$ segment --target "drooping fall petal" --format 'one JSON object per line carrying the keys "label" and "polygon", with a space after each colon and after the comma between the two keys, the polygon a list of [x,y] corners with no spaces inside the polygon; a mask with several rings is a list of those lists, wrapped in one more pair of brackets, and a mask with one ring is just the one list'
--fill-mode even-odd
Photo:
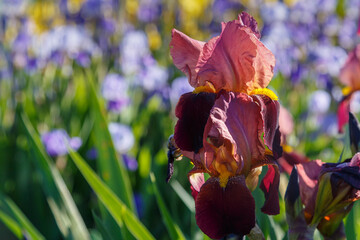
{"label": "drooping fall petal", "polygon": [[187,93],[182,95],[176,107],[175,114],[179,119],[175,127],[174,137],[176,143],[178,147],[182,150],[193,152],[198,152],[203,145],[203,134],[206,122],[207,122],[211,108],[214,105],[216,94],[203,92],[197,94],[191,93]]}
{"label": "drooping fall petal", "polygon": [[267,173],[263,179],[260,186],[261,190],[264,192],[265,196],[265,202],[263,207],[261,208],[262,212],[263,212],[270,215],[274,215],[279,214],[280,210],[279,203],[279,198],[278,191],[280,179],[280,173],[277,165],[268,165],[268,169]]}
{"label": "drooping fall petal", "polygon": [[218,179],[213,177],[208,179],[202,187],[199,194],[197,196],[195,204],[196,210],[196,220],[199,227],[203,232],[211,238],[218,239],[232,233],[242,235],[248,234],[255,225],[255,202],[250,192],[246,186],[244,176],[239,176],[237,177],[230,178],[225,188],[221,187]]}
{"label": "drooping fall petal", "polygon": [[[208,154],[204,164],[209,167],[214,159],[220,162],[228,162],[230,165],[232,161],[236,161],[238,166],[237,174],[243,172],[246,174],[250,169],[252,160],[261,159],[264,157],[265,147],[262,139],[263,125],[260,106],[254,101],[252,97],[242,93],[223,92],[216,101],[210,113],[210,115],[204,131],[204,142],[203,142],[205,150]],[[225,147],[229,156],[225,158],[220,157],[225,153],[216,155],[216,149],[220,149],[221,146]]]}

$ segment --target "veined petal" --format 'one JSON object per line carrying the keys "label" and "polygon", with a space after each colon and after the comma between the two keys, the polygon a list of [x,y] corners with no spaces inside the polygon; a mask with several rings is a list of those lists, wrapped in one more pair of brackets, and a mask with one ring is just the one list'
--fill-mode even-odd
{"label": "veined petal", "polygon": [[279,102],[271,99],[265,95],[252,95],[253,99],[261,106],[261,113],[264,124],[263,123],[264,133],[264,138],[265,144],[269,149],[273,151],[275,159],[281,157],[282,153],[282,148],[280,145],[280,139],[279,124],[278,120],[279,118],[280,106]]}
{"label": "veined petal", "polygon": [[244,26],[246,26],[250,28],[255,35],[256,37],[260,39],[261,35],[259,30],[258,29],[257,22],[251,15],[246,12],[242,12],[238,17],[239,22]]}
{"label": "veined petal", "polygon": [[[204,146],[205,152],[209,153],[213,153],[213,158],[211,154],[204,160],[207,168],[211,167],[212,161],[216,159],[220,163],[228,162],[231,166],[235,160],[238,166],[236,174],[243,174],[247,175],[250,170],[252,161],[264,158],[265,147],[262,139],[263,125],[260,106],[254,101],[252,97],[242,93],[222,92],[211,110],[209,118],[204,131]],[[233,158],[223,155],[225,157],[217,156],[215,149],[219,149],[223,146]]]}
{"label": "veined petal", "polygon": [[274,215],[279,214],[280,210],[279,203],[279,193],[278,193],[280,178],[280,174],[279,169],[277,165],[268,165],[268,169],[267,173],[263,179],[260,186],[261,190],[264,192],[265,196],[265,201],[264,205],[261,209],[261,211],[265,213],[270,215]]}
{"label": "veined petal", "polygon": [[187,93],[182,95],[176,107],[175,112],[176,117],[179,119],[175,127],[174,138],[177,145],[181,150],[193,152],[198,152],[203,145],[203,136],[205,125],[208,119],[210,111],[215,101],[216,94],[203,92],[197,94],[191,93]]}
{"label": "veined petal", "polygon": [[194,87],[198,87],[192,84],[192,83],[196,77],[195,67],[198,61],[200,54],[205,43],[197,40],[192,39],[183,33],[173,28],[172,33],[172,39],[170,43],[170,53],[173,59],[174,65],[179,69],[186,74],[189,79],[189,83]]}
{"label": "veined petal", "polygon": [[275,63],[275,58],[271,51],[265,47],[253,33],[252,29],[241,24],[237,20],[223,24],[223,32],[220,36],[212,39],[204,45],[203,50],[200,55],[196,70],[198,73],[196,85],[201,86],[207,81],[211,82],[218,91],[222,89],[229,91],[250,93],[253,89],[260,88],[265,88],[269,83],[273,75],[273,70]]}
{"label": "veined petal", "polygon": [[196,220],[199,227],[203,232],[211,238],[218,239],[232,233],[242,235],[248,234],[255,225],[255,202],[249,190],[246,186],[244,176],[239,176],[230,178],[225,188],[220,187],[219,180],[213,177],[208,179],[202,187],[196,199],[195,205],[196,211]]}
{"label": "veined petal", "polygon": [[298,173],[299,179],[300,194],[302,201],[302,202],[305,206],[305,212],[311,214],[311,216],[314,212],[315,204],[316,200],[316,196],[318,189],[318,179],[320,175],[321,170],[324,163],[320,160],[316,160],[310,162],[298,164],[296,165]]}

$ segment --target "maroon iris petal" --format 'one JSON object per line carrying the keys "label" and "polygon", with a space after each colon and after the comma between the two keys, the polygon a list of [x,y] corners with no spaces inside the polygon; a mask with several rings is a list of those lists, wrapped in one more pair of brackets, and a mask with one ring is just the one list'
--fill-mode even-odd
{"label": "maroon iris petal", "polygon": [[277,165],[268,165],[268,169],[267,173],[263,179],[260,186],[261,190],[264,192],[265,196],[265,202],[263,207],[261,208],[262,212],[263,212],[270,215],[274,215],[279,214],[280,210],[279,205],[279,199],[278,192],[280,177],[279,169],[278,169]]}
{"label": "maroon iris petal", "polygon": [[281,157],[282,153],[282,148],[280,145],[280,134],[278,120],[279,119],[280,105],[278,101],[275,101],[265,95],[253,95],[253,99],[261,106],[261,112],[264,123],[264,140],[266,145],[269,149],[273,151],[275,159]]}
{"label": "maroon iris petal", "polygon": [[358,166],[354,166],[338,167],[338,165],[342,164],[329,164],[327,163],[323,165],[322,173],[327,172],[332,172],[332,178],[338,178],[342,179],[351,186],[356,189],[360,189],[360,171]]}
{"label": "maroon iris petal", "polygon": [[196,198],[195,204],[196,210],[196,220],[199,227],[203,232],[211,238],[218,239],[232,233],[235,234],[244,235],[248,234],[255,225],[255,201],[245,183],[245,180],[243,176],[238,176],[230,178],[225,188],[220,187],[218,178],[211,177],[205,182]]}
{"label": "maroon iris petal", "polygon": [[346,123],[348,123],[349,117],[349,111],[351,95],[347,96],[340,102],[337,113],[338,117],[338,129],[339,133],[343,133],[343,128]]}
{"label": "maroon iris petal", "polygon": [[198,152],[203,145],[203,134],[205,126],[209,116],[210,111],[214,104],[216,96],[216,94],[203,92],[196,94],[190,92],[182,95],[176,107],[175,114],[179,119],[175,127],[174,137],[177,145],[181,150]]}

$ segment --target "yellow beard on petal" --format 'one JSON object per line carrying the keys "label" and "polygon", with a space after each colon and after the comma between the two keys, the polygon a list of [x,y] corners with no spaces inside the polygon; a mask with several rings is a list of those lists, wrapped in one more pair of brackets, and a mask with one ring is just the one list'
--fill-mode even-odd
{"label": "yellow beard on petal", "polygon": [[255,89],[251,91],[249,95],[265,95],[272,99],[273,100],[278,100],[278,98],[276,94],[271,90],[266,88],[257,88],[259,89]]}
{"label": "yellow beard on petal", "polygon": [[194,93],[196,94],[201,92],[216,93],[216,90],[213,84],[209,82],[206,82],[206,85],[202,86],[196,87],[193,92]]}
{"label": "yellow beard on petal", "polygon": [[235,176],[236,171],[238,167],[237,163],[232,155],[223,144],[222,146],[221,146],[215,150],[216,152],[216,157],[213,163],[213,166],[217,173],[220,183],[221,188],[225,188],[229,179],[229,177]]}

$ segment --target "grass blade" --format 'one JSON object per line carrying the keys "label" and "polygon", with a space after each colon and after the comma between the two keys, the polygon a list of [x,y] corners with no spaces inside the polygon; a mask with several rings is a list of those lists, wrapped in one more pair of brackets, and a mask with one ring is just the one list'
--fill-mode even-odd
{"label": "grass blade", "polygon": [[191,195],[187,192],[177,180],[173,179],[170,183],[171,187],[172,187],[179,197],[184,203],[187,207],[192,213],[195,213],[195,202]]}
{"label": "grass blade", "polygon": [[0,221],[2,221],[5,226],[19,239],[21,239],[23,237],[22,230],[18,223],[9,216],[4,212],[0,210]]}
{"label": "grass blade", "polygon": [[[42,235],[31,223],[17,206],[11,199],[0,194],[0,198],[1,208],[3,208],[11,215],[4,221],[8,220],[6,224],[13,232],[16,236],[18,232],[19,229],[21,234],[31,238],[29,239],[33,239],[40,240],[45,239]],[[15,225],[14,220],[17,222],[17,226]],[[3,218],[5,213],[3,213],[1,218]]]}
{"label": "grass blade", "polygon": [[20,117],[22,123],[25,129],[35,154],[35,159],[43,178],[44,189],[50,207],[53,213],[58,226],[65,238],[86,239],[90,239],[89,233],[77,208],[65,183],[56,167],[51,162],[43,147],[39,136],[33,127],[25,114],[21,114]]}
{"label": "grass blade", "polygon": [[102,105],[101,105],[97,95],[92,81],[90,79],[89,83],[90,89],[90,97],[92,100],[92,117],[94,120],[94,139],[97,150],[98,156],[98,162],[100,171],[102,178],[106,183],[114,192],[126,205],[130,209],[135,212],[133,197],[130,181],[126,170],[114,147],[110,133],[108,129],[108,124],[106,120],[105,114],[105,110]]}
{"label": "grass blade", "polygon": [[174,222],[171,218],[171,217],[161,196],[156,184],[156,180],[154,174],[150,172],[150,178],[152,182],[153,188],[157,202],[159,208],[162,216],[162,218],[169,233],[171,239],[186,239],[185,237],[178,226]]}
{"label": "grass blade", "polygon": [[151,234],[135,215],[115,194],[96,174],[78,154],[70,149],[69,148],[70,155],[73,161],[84,177],[93,190],[109,212],[116,221],[121,228],[123,223],[135,238],[141,240],[155,239]]}

